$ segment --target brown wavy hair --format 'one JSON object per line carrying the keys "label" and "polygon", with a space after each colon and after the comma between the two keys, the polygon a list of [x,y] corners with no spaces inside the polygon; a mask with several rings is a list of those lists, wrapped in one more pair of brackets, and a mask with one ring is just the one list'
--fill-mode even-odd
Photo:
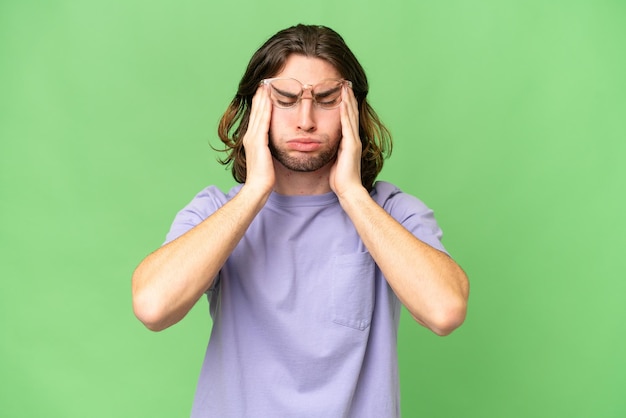
{"label": "brown wavy hair", "polygon": [[336,68],[343,78],[352,82],[353,91],[357,100],[359,112],[359,134],[362,142],[361,173],[362,184],[367,190],[371,190],[375,179],[382,169],[384,160],[391,154],[392,146],[391,134],[381,121],[366,99],[369,89],[367,78],[362,67],[341,36],[330,28],[323,26],[300,24],[278,32],[263,44],[253,55],[241,80],[236,94],[220,121],[218,129],[218,134],[225,147],[219,151],[227,152],[227,156],[219,161],[226,166],[232,164],[231,168],[234,179],[240,183],[246,182],[246,158],[243,143],[243,137],[247,130],[253,97],[262,79],[272,77],[281,71],[289,55],[294,54],[323,59]]}

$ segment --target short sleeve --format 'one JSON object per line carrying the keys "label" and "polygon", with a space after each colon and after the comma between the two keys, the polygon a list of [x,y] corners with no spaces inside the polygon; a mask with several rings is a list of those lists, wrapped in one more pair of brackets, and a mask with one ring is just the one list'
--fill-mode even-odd
{"label": "short sleeve", "polygon": [[419,199],[409,194],[403,192],[395,186],[386,182],[376,182],[372,196],[381,206],[381,207],[415,236],[423,242],[438,250],[448,254],[441,241],[443,234],[435,219],[434,212]]}
{"label": "short sleeve", "polygon": [[195,227],[225,204],[238,191],[238,187],[233,189],[227,194],[225,194],[215,186],[211,186],[204,189],[195,196],[189,204],[188,204],[180,211],[176,215],[165,240],[164,245],[172,241],[181,236]]}

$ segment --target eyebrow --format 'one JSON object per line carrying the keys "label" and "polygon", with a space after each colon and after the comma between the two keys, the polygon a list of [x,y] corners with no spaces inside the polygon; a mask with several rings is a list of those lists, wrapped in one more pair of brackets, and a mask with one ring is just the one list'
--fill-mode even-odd
{"label": "eyebrow", "polygon": [[329,96],[335,93],[341,89],[341,86],[336,86],[338,87],[332,88],[332,89],[317,93],[316,91],[315,96],[317,98],[324,98]]}
{"label": "eyebrow", "polygon": [[299,97],[300,94],[303,91],[299,91],[301,92],[296,94],[279,89],[274,86],[272,86],[273,89],[280,94],[286,97],[291,98],[295,98]]}

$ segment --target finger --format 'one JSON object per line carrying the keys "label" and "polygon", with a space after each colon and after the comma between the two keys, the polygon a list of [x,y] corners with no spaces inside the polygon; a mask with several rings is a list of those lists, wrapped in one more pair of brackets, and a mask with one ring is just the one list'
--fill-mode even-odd
{"label": "finger", "polygon": [[358,105],[354,93],[352,89],[346,85],[344,95],[346,98],[347,111],[348,115],[351,125],[352,129],[358,132]]}
{"label": "finger", "polygon": [[263,90],[263,104],[264,102],[262,117],[263,115],[263,123],[266,133],[269,129],[273,106],[272,102],[270,98],[270,93],[269,86],[265,86]]}
{"label": "finger", "polygon": [[272,105],[269,96],[267,86],[262,85],[257,88],[255,95],[253,96],[248,125],[246,136],[251,140],[251,137],[259,137],[266,138],[268,133],[271,116]]}
{"label": "finger", "polygon": [[262,85],[257,88],[256,94],[253,96],[252,103],[250,112],[249,127],[256,128],[262,122],[267,111],[267,91],[266,86]]}
{"label": "finger", "polygon": [[342,91],[342,99],[341,114],[343,134],[352,136],[356,139],[360,140],[359,135],[358,105],[352,89],[345,85]]}

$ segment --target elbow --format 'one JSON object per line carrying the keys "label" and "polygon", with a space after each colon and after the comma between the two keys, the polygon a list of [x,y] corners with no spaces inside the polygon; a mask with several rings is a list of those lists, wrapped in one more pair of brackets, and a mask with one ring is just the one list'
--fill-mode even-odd
{"label": "elbow", "polygon": [[431,330],[437,335],[442,337],[450,335],[453,331],[460,327],[464,321],[464,316],[455,316],[445,320],[442,322],[431,327]]}
{"label": "elbow", "polygon": [[433,320],[430,328],[437,336],[446,336],[450,334],[464,323],[467,313],[469,294],[469,285],[466,274],[460,270],[463,277],[459,291],[445,301],[441,303],[433,316]]}
{"label": "elbow", "polygon": [[144,324],[149,330],[157,332],[163,330],[170,325],[166,322],[166,312],[164,308],[164,304],[159,302],[159,298],[154,296],[154,294],[144,287],[138,285],[140,281],[137,276],[137,271],[133,277],[132,296],[132,306],[134,314],[138,320]]}
{"label": "elbow", "polygon": [[451,303],[446,306],[440,308],[437,312],[433,314],[428,322],[426,322],[427,327],[438,336],[446,336],[451,334],[455,330],[461,326],[465,320],[467,311],[467,301],[463,300],[460,300],[454,303]]}
{"label": "elbow", "polygon": [[145,327],[154,332],[162,331],[168,327],[164,319],[164,315],[162,311],[154,301],[144,295],[137,295],[133,294],[133,311],[138,320],[143,323]]}

